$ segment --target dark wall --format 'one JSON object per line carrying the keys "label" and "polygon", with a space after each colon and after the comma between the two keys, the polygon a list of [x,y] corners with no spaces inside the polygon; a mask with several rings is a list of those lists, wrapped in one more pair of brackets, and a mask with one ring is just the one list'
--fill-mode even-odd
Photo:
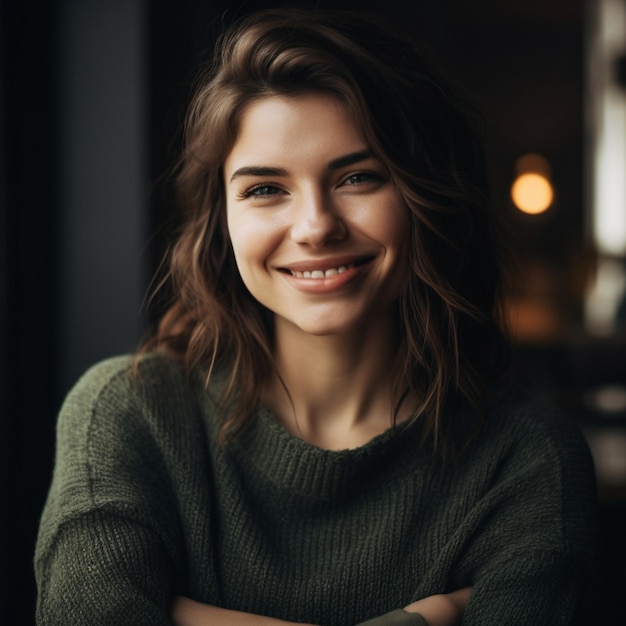
{"label": "dark wall", "polygon": [[0,10],[1,37],[2,109],[0,172],[2,226],[0,252],[2,256],[2,313],[1,344],[3,405],[0,410],[1,480],[4,525],[2,534],[0,623],[28,625],[32,604],[32,565],[33,536],[49,474],[53,439],[53,414],[59,400],[57,382],[56,302],[58,282],[57,259],[53,251],[57,234],[57,198],[58,182],[55,72],[57,68],[56,15],[53,4],[34,2],[18,7],[4,1]]}
{"label": "dark wall", "polygon": [[73,0],[44,2],[37,0],[28,3],[4,1],[1,6],[0,25],[2,98],[0,171],[2,288],[1,297],[2,413],[1,417],[3,530],[2,534],[0,623],[28,626],[33,618],[35,592],[32,563],[38,521],[49,484],[53,463],[55,418],[66,392],[80,374],[96,360],[135,348],[143,325],[141,309],[148,264],[143,251],[146,239],[148,144],[143,121],[147,114],[147,21],[144,3],[132,0]]}

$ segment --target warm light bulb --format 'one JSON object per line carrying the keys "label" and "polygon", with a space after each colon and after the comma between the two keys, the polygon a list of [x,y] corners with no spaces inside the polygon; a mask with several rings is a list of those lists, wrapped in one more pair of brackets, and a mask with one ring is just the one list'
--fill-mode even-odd
{"label": "warm light bulb", "polygon": [[554,192],[551,183],[545,175],[537,172],[527,172],[519,175],[515,180],[511,189],[511,194],[513,201],[518,209],[525,213],[534,215],[542,213],[548,209],[552,203],[554,196]]}

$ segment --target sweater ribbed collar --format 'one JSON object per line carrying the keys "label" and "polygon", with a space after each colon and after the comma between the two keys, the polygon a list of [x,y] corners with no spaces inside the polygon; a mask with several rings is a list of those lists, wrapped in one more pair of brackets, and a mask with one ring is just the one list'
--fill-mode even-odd
{"label": "sweater ribbed collar", "polygon": [[289,433],[278,421],[271,411],[263,407],[256,412],[249,425],[232,446],[234,455],[258,474],[259,479],[274,484],[278,489],[299,492],[325,499],[341,496],[346,490],[353,491],[356,484],[367,485],[369,481],[391,480],[429,462],[430,455],[425,449],[419,450],[417,426],[403,426],[389,429],[363,445],[353,449],[329,450],[315,446]]}

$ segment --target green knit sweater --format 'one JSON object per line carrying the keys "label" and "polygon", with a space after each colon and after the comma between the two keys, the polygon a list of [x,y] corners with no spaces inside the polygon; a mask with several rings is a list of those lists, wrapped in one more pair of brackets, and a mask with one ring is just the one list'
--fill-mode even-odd
{"label": "green knit sweater", "polygon": [[[592,461],[583,436],[567,418],[510,389],[499,392],[487,428],[459,463],[436,463],[427,447],[418,452],[413,429],[390,430],[357,449],[334,451],[320,449],[288,434],[265,408],[258,409],[251,424],[235,442],[223,447],[216,441],[220,419],[209,391],[193,380],[188,383],[180,365],[162,354],[144,358],[139,379],[130,376],[131,357],[112,358],[90,369],[68,396],[59,417],[56,462],[50,493],[41,520],[35,563],[39,592],[37,614],[39,625],[157,626],[170,624],[167,607],[176,594],[223,607],[326,626],[350,626],[432,594],[474,585],[463,625],[532,626],[583,623],[590,603],[596,545],[595,484]],[[445,419],[464,419],[461,409]]]}

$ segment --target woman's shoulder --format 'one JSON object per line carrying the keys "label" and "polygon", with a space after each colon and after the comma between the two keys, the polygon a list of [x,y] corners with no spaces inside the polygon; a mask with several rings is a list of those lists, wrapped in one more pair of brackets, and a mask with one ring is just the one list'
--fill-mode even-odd
{"label": "woman's shoulder", "polygon": [[566,451],[570,448],[586,448],[587,444],[582,430],[575,417],[548,397],[533,392],[519,382],[514,381],[494,389],[489,419],[493,433],[497,436],[505,436],[523,446],[530,446],[537,451],[545,447],[549,449],[556,447],[557,451]]}
{"label": "woman's shoulder", "polygon": [[67,395],[57,418],[57,447],[59,459],[71,460],[72,465],[89,468],[93,475],[107,474],[109,466],[117,467],[122,459],[125,466],[136,461],[136,468],[146,464],[153,466],[162,455],[175,454],[180,449],[182,458],[208,438],[215,440],[219,425],[218,415],[210,399],[210,391],[199,385],[180,359],[166,353],[159,353],[119,355],[99,361],[87,369]]}
{"label": "woman's shoulder", "polygon": [[180,461],[201,453],[204,430],[197,408],[197,400],[188,385],[184,364],[169,355],[157,353],[138,356],[131,354],[107,358],[90,366],[69,391],[58,415],[54,472],[44,519],[48,542],[66,521],[77,519],[106,510],[149,526],[156,519],[162,520],[175,509],[175,499],[168,490],[173,483],[172,472],[178,471]]}
{"label": "woman's shoulder", "polygon": [[103,359],[89,366],[78,379],[76,385],[78,387],[98,388],[105,387],[118,381],[133,380],[150,382],[156,379],[165,378],[184,373],[184,367],[182,359],[165,351],[153,351],[142,354],[131,353],[112,356]]}
{"label": "woman's shoulder", "polygon": [[130,354],[109,357],[90,366],[77,381],[67,394],[60,411],[58,425],[60,432],[65,431],[70,437],[83,431],[98,432],[115,431],[115,436],[135,428],[157,432],[174,426],[178,429],[190,427],[200,413],[199,404],[210,408],[211,387],[206,390],[199,382],[198,376],[189,372],[180,358],[164,352],[153,352],[140,355]]}
{"label": "woman's shoulder", "polygon": [[534,475],[538,484],[545,482],[555,491],[582,488],[583,484],[591,495],[595,487],[595,468],[589,445],[581,426],[575,417],[549,398],[532,392],[519,383],[514,382],[500,388],[495,392],[487,425],[479,443],[480,455],[497,464],[503,476],[509,477]]}
{"label": "woman's shoulder", "polygon": [[166,395],[176,389],[180,390],[185,387],[187,378],[181,360],[171,355],[161,352],[154,352],[141,355],[127,354],[108,357],[91,365],[77,380],[66,396],[65,404],[77,403],[95,406],[108,400],[114,402],[119,409],[126,403],[151,394]]}

